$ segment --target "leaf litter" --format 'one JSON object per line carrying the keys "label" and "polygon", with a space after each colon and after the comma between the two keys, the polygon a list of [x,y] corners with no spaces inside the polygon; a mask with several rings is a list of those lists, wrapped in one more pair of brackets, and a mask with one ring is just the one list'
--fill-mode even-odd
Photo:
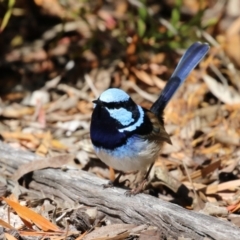
{"label": "leaf litter", "polygon": [[[2,82],[8,84],[2,85],[0,109],[1,117],[0,127],[2,140],[15,148],[27,150],[39,154],[39,160],[21,165],[15,173],[10,174],[3,171],[0,176],[9,177],[16,181],[32,171],[45,168],[68,168],[85,169],[107,179],[114,179],[116,172],[100,164],[92,164],[96,159],[89,137],[89,125],[92,109],[92,100],[98,97],[99,93],[110,87],[120,87],[129,93],[134,100],[143,107],[149,108],[156,99],[180,58],[179,49],[185,49],[184,40],[171,37],[168,45],[159,40],[157,34],[150,37],[144,36],[148,30],[145,17],[136,23],[136,32],[131,29],[123,33],[126,40],[125,45],[119,45],[124,41],[122,33],[129,12],[133,17],[136,12],[131,12],[128,2],[122,1],[110,4],[111,10],[93,3],[84,4],[76,1],[70,1],[65,7],[57,1],[51,1],[51,8],[46,1],[34,1],[43,18],[48,16],[64,19],[65,23],[52,23],[50,27],[43,26],[40,36],[25,44],[21,44],[25,36],[17,35],[8,45],[9,49],[1,53]],[[207,41],[212,45],[209,54],[192,73],[169,104],[165,112],[166,128],[171,135],[173,146],[165,145],[155,165],[147,193],[152,194],[166,201],[173,201],[186,208],[230,221],[240,227],[239,177],[240,145],[240,109],[239,52],[236,48],[239,37],[239,11],[233,20],[231,8],[219,8],[220,14],[215,17],[220,29],[211,29],[209,14],[214,12],[214,6],[209,6],[203,17],[207,30],[202,29],[201,41]],[[147,239],[161,238],[161,234],[153,226],[125,224],[113,220],[109,223],[96,208],[83,206],[71,202],[68,209],[60,203],[39,194],[37,199],[19,194],[14,201],[9,197],[1,199],[9,208],[8,219],[0,219],[0,225],[4,227],[6,239],[18,239],[16,232],[22,237],[31,236],[53,239]],[[174,37],[173,32],[180,31],[184,35],[184,29],[179,28],[170,17],[164,21],[164,25],[157,25],[159,33]],[[190,14],[200,8],[196,2],[189,6],[186,1],[185,10]],[[139,177],[131,173],[124,176],[133,184]],[[12,31],[11,20],[4,25],[3,32]],[[154,5],[148,5],[154,15],[161,11]],[[76,12],[76,8],[83,9],[83,18]],[[27,6],[20,6],[28,17]],[[9,196],[3,185],[2,196]],[[6,68],[12,69],[10,74]],[[163,51],[170,48],[171,52]],[[223,12],[225,17],[220,17]]]}

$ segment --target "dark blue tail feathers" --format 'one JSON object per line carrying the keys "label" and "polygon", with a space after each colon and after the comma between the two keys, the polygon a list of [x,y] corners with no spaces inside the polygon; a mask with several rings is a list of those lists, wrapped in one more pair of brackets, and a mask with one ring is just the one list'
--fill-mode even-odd
{"label": "dark blue tail feathers", "polygon": [[159,97],[156,102],[152,105],[151,110],[152,112],[161,118],[164,110],[166,106],[172,97],[191,72],[202,59],[205,56],[209,49],[209,45],[205,43],[196,42],[190,46],[180,60],[176,68],[171,77],[162,91]]}

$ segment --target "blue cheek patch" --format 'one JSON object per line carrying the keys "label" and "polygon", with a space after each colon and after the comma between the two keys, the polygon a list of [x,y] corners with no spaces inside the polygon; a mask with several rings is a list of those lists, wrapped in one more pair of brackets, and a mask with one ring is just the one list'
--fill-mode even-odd
{"label": "blue cheek patch", "polygon": [[123,108],[115,109],[110,109],[106,108],[112,118],[116,119],[120,124],[121,122],[121,125],[126,126],[135,121],[134,120],[132,117],[132,112],[128,111],[127,110]]}
{"label": "blue cheek patch", "polygon": [[137,106],[139,111],[140,115],[137,121],[133,124],[124,128],[118,129],[119,132],[123,132],[126,131],[130,132],[136,130],[136,128],[140,127],[143,124],[144,120],[144,112],[142,108],[143,107]]}

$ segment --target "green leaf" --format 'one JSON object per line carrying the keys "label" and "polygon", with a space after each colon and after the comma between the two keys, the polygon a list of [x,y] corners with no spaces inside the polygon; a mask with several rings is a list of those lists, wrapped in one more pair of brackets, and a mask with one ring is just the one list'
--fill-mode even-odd
{"label": "green leaf", "polygon": [[142,20],[146,20],[148,14],[147,9],[148,8],[141,7],[139,8],[138,9],[139,16]]}
{"label": "green leaf", "polygon": [[138,34],[141,38],[145,33],[146,29],[146,25],[144,21],[143,20],[139,18],[137,22]]}
{"label": "green leaf", "polygon": [[13,7],[15,3],[15,0],[9,0],[8,3],[8,9],[3,18],[0,28],[0,32],[2,32],[5,28],[7,25],[11,16]]}
{"label": "green leaf", "polygon": [[173,26],[177,28],[177,25],[178,27],[180,21],[181,13],[182,0],[175,0],[175,6],[172,11],[171,14],[171,23]]}
{"label": "green leaf", "polygon": [[171,22],[174,27],[179,23],[180,19],[180,12],[178,8],[174,8],[172,11],[171,16]]}

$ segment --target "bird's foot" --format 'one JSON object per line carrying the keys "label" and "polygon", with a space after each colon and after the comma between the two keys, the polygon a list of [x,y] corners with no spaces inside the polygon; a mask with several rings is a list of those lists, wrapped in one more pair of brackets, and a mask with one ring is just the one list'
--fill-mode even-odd
{"label": "bird's foot", "polygon": [[102,185],[104,189],[106,188],[110,188],[114,187],[114,185],[112,181],[110,181],[106,184],[104,184]]}
{"label": "bird's foot", "polygon": [[144,191],[146,186],[147,181],[148,183],[147,179],[143,179],[143,181],[139,184],[138,185],[138,186],[130,190],[125,192],[125,195],[129,197],[135,195],[136,195]]}
{"label": "bird's foot", "polygon": [[110,181],[106,184],[103,184],[103,188],[107,188],[118,187],[124,187],[124,186],[127,182],[131,182],[127,179],[126,179],[120,182],[120,178],[122,174],[120,172],[119,174],[115,179],[114,181]]}
{"label": "bird's foot", "polygon": [[127,182],[129,182],[129,180],[127,179],[124,180],[120,182],[118,181],[114,182],[116,181],[110,181],[106,184],[104,184],[102,185],[104,189],[105,188],[120,187],[124,187]]}

